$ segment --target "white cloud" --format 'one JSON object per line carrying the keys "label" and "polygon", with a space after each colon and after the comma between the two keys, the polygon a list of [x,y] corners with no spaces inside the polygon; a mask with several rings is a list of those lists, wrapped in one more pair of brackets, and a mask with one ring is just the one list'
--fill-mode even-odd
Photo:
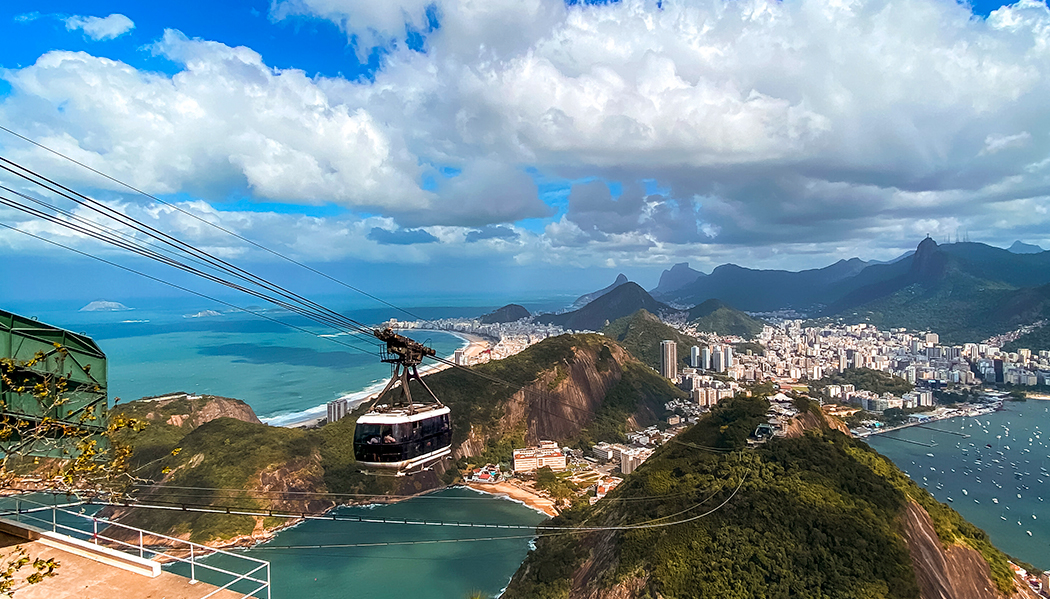
{"label": "white cloud", "polygon": [[87,37],[96,41],[112,40],[132,30],[135,26],[132,20],[123,14],[115,13],[106,17],[84,16],[75,15],[64,19],[67,30],[71,31],[82,30]]}
{"label": "white cloud", "polygon": [[[568,7],[560,0],[425,1],[275,0],[270,15],[277,20],[303,15],[331,19],[356,41],[359,54],[380,43],[390,50],[374,83],[308,76],[298,70],[270,68],[254,51],[167,33],[154,50],[182,66],[171,78],[84,54],[52,52],[28,67],[3,73],[14,91],[0,106],[0,117],[86,162],[154,191],[225,197],[231,189],[246,188],[258,199],[309,204],[331,202],[391,218],[383,230],[424,227],[441,241],[427,251],[457,245],[434,227],[476,227],[549,216],[526,169],[546,179],[619,181],[626,190],[621,198],[572,191],[567,211],[541,233],[501,247],[528,260],[604,261],[608,251],[618,264],[744,253],[756,260],[823,259],[819,249],[857,248],[885,254],[914,245],[917,226],[981,230],[989,241],[1008,239],[1029,223],[1006,203],[1047,195],[1050,149],[1050,11],[1042,1],[1022,0],[980,20],[963,4],[932,0],[664,1],[661,8],[643,0]],[[425,30],[431,9],[441,26],[426,36],[426,53],[414,52],[401,43],[407,29]],[[645,196],[643,180],[655,180],[667,195]],[[449,165],[462,171],[447,179],[436,170]],[[40,162],[44,157],[23,151],[22,157]]]}

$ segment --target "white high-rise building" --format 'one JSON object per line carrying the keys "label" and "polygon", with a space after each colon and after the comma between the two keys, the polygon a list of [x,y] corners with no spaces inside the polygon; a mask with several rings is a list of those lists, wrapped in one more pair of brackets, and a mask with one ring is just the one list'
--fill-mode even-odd
{"label": "white high-rise building", "polygon": [[698,367],[704,370],[711,370],[711,349],[705,346],[705,347],[701,349],[701,365]]}
{"label": "white high-rise building", "polygon": [[340,398],[326,403],[327,411],[327,419],[328,423],[336,422],[347,415],[348,411],[348,400]]}
{"label": "white high-rise building", "polygon": [[697,346],[692,346],[690,352],[690,365],[694,368],[700,368],[700,348]]}
{"label": "white high-rise building", "polygon": [[672,380],[677,378],[677,348],[676,343],[672,340],[665,340],[661,342],[661,366],[660,375]]}
{"label": "white high-rise building", "polygon": [[731,345],[725,345],[724,348],[724,362],[726,371],[727,370],[733,367],[733,349]]}
{"label": "white high-rise building", "polygon": [[717,372],[723,372],[726,370],[725,361],[725,355],[721,346],[715,346],[712,348],[711,363],[711,369]]}

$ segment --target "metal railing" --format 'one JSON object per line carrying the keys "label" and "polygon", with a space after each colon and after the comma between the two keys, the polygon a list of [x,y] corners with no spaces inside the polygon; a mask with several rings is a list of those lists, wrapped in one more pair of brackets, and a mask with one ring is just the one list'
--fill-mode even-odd
{"label": "metal railing", "polygon": [[[51,505],[23,498],[13,497],[4,501],[7,505],[0,509],[0,517],[9,517],[26,524],[89,542],[94,544],[165,564],[176,562],[188,565],[191,584],[196,583],[198,568],[233,578],[200,598],[207,599],[230,588],[240,582],[259,585],[241,596],[241,599],[252,597],[262,598],[259,594],[265,590],[265,599],[271,599],[270,564],[266,561],[218,549],[115,522],[99,517],[64,509],[84,505],[82,501]],[[234,572],[200,560],[213,555],[222,555],[239,563],[248,562],[243,573]],[[131,538],[137,537],[137,543],[130,543],[106,533],[112,530],[131,531]],[[59,522],[60,513],[64,521],[84,524],[85,529]],[[155,545],[146,545],[143,540],[162,540]],[[10,502],[14,502],[14,509],[10,509]]]}

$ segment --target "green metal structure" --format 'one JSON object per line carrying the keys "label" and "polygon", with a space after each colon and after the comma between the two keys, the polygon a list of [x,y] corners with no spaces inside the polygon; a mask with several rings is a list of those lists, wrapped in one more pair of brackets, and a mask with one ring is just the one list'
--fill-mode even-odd
{"label": "green metal structure", "polygon": [[[0,453],[16,452],[23,454],[59,457],[77,437],[105,431],[107,422],[107,363],[105,355],[93,340],[85,336],[0,310],[0,367],[4,375],[0,380],[0,420],[10,435],[0,441]],[[67,433],[49,433],[49,439],[39,439],[39,424],[45,420],[50,423],[58,423]]]}

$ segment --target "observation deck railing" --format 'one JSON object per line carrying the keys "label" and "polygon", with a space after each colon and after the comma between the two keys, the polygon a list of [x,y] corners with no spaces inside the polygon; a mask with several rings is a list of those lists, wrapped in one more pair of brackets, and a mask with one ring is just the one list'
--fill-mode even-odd
{"label": "observation deck railing", "polygon": [[[200,598],[207,599],[225,590],[241,594],[241,599],[252,597],[271,599],[270,564],[266,561],[160,534],[120,523],[92,514],[81,513],[67,509],[90,504],[79,501],[50,505],[17,496],[0,499],[0,517],[103,547],[157,562],[163,565],[182,564],[184,568],[188,567],[190,582],[196,584],[198,572],[204,570],[209,579],[216,578],[218,582],[206,581],[217,587]],[[201,560],[218,555],[224,565],[231,564],[228,569]],[[123,533],[138,542],[130,542],[115,536],[119,531]],[[228,578],[228,583],[218,585]]]}

